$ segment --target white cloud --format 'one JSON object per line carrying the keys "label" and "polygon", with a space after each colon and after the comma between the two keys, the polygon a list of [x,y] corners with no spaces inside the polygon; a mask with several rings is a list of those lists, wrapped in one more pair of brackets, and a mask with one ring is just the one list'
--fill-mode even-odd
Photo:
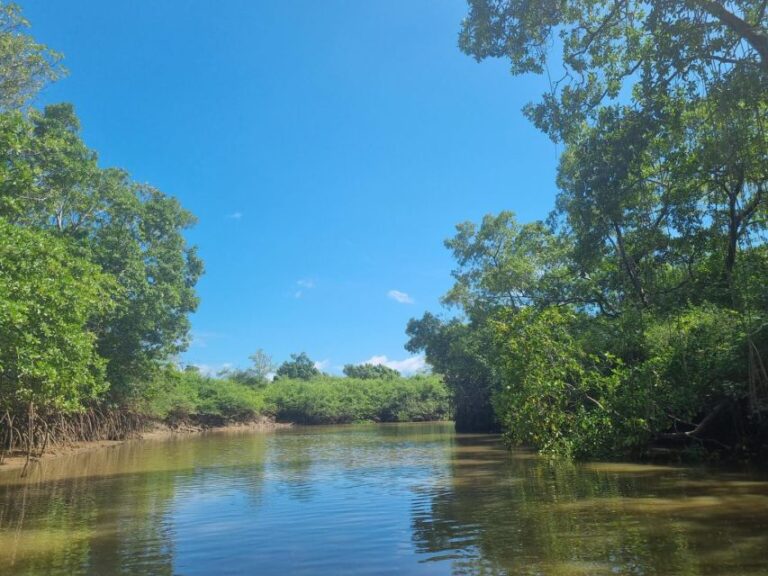
{"label": "white cloud", "polygon": [[205,376],[214,377],[223,371],[232,369],[234,366],[230,363],[224,363],[219,365],[197,364],[192,364]]}
{"label": "white cloud", "polygon": [[330,359],[326,359],[324,360],[314,362],[314,367],[318,370],[322,372],[326,371],[327,369],[331,364]]}
{"label": "white cloud", "polygon": [[316,286],[314,280],[310,279],[301,279],[296,281],[296,285],[300,288],[294,291],[294,298],[299,299],[303,297],[307,291],[312,289]]}
{"label": "white cloud", "polygon": [[227,216],[228,219],[239,220],[241,219],[243,215],[242,213],[238,211],[239,212],[235,212],[228,215]]}
{"label": "white cloud", "polygon": [[383,365],[398,371],[405,375],[410,375],[427,370],[427,365],[424,356],[419,355],[400,360],[391,360],[385,355],[376,355],[363,362],[362,364]]}
{"label": "white cloud", "polygon": [[411,296],[404,292],[392,289],[394,290],[388,290],[387,295],[390,299],[394,300],[399,303],[404,304],[413,304],[414,300]]}

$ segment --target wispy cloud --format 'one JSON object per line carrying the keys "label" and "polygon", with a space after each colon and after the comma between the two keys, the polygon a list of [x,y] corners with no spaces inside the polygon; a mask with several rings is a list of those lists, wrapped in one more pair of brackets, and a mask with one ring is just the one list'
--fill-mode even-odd
{"label": "wispy cloud", "polygon": [[294,292],[294,298],[300,299],[305,295],[306,291],[313,289],[315,287],[315,283],[313,279],[301,279],[296,282],[297,288]]}
{"label": "wispy cloud", "polygon": [[417,373],[423,372],[427,370],[427,365],[424,356],[419,355],[400,360],[389,359],[386,355],[376,355],[363,362],[364,364],[383,365],[398,371],[405,375],[411,375]]}
{"label": "wispy cloud", "polygon": [[414,304],[414,299],[410,295],[404,292],[397,290],[392,289],[387,292],[387,297],[399,303],[404,304]]}
{"label": "wispy cloud", "polygon": [[235,220],[239,220],[241,219],[243,215],[241,212],[237,211],[227,215],[228,220],[229,219]]}
{"label": "wispy cloud", "polygon": [[212,377],[216,376],[223,371],[232,369],[235,366],[231,363],[223,363],[215,365],[203,364],[193,364],[200,372],[202,374],[206,376]]}

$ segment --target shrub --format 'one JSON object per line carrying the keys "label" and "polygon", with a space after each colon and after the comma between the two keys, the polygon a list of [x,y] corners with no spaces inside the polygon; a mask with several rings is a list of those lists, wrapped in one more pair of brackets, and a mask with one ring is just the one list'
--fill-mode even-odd
{"label": "shrub", "polygon": [[450,394],[440,378],[435,376],[418,376],[409,378],[362,379],[325,377],[308,380],[279,380],[272,383],[265,390],[266,409],[279,420],[307,424],[336,424],[368,421],[380,422],[420,421],[446,419],[451,417]]}

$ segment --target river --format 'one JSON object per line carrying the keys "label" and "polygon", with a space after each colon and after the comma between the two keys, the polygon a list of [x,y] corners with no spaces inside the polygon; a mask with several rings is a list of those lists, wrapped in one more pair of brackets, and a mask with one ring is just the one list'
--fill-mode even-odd
{"label": "river", "polygon": [[768,575],[768,477],[754,472],[640,464],[552,462],[523,451],[505,451],[496,437],[455,434],[448,423],[296,428],[268,433],[230,432],[152,441],[140,441],[39,462],[24,480],[17,471],[0,472],[0,575],[262,575],[625,575]]}

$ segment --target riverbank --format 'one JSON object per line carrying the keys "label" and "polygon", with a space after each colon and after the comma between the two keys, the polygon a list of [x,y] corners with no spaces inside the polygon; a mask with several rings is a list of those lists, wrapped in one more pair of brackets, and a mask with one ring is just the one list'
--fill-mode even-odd
{"label": "riverbank", "polygon": [[146,396],[137,398],[130,407],[93,406],[70,414],[35,414],[31,427],[22,408],[0,420],[0,447],[12,445],[17,448],[0,467],[0,471],[24,466],[27,462],[26,451],[31,433],[33,454],[44,452],[43,459],[100,447],[114,446],[121,440],[161,437],[213,430],[236,430],[245,428],[267,430],[282,426],[275,422],[314,425],[348,424],[358,422],[418,422],[450,419],[452,412],[449,391],[439,376],[367,379],[321,376],[308,381],[284,379],[257,388],[229,379],[210,378],[196,372],[165,371],[148,384]]}
{"label": "riverbank", "polygon": [[[206,425],[187,423],[171,426],[163,422],[157,421],[150,423],[145,431],[140,432],[135,436],[120,440],[107,440],[79,441],[64,443],[50,447],[40,457],[32,457],[29,461],[31,466],[35,463],[95,450],[115,447],[127,442],[164,440],[169,438],[188,436],[210,432],[230,432],[245,431],[268,432],[279,429],[292,427],[292,423],[278,423],[272,418],[263,416],[247,422],[228,423],[219,425]],[[5,457],[0,465],[0,472],[23,469],[28,460],[26,453],[19,451]]]}

